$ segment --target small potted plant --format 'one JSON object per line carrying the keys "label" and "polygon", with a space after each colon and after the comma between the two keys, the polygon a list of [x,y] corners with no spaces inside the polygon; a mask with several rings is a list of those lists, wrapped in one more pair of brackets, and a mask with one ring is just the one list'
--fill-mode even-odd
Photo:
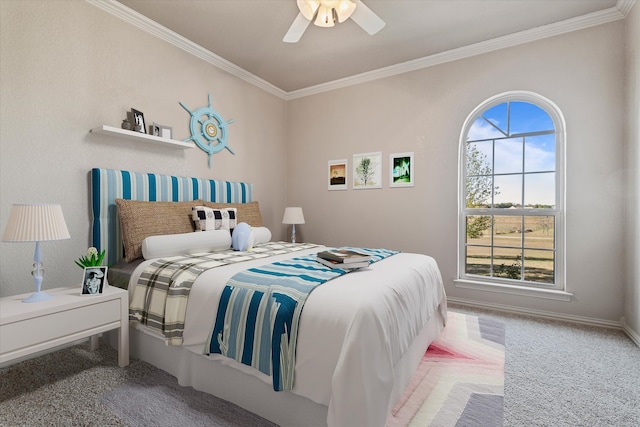
{"label": "small potted plant", "polygon": [[83,283],[81,293],[83,295],[91,295],[102,294],[103,290],[107,285],[107,267],[102,265],[105,254],[105,249],[100,252],[94,247],[89,247],[86,254],[73,262],[84,270],[83,275]]}
{"label": "small potted plant", "polygon": [[95,247],[89,247],[86,255],[81,257],[74,262],[81,268],[101,266],[105,255],[105,250],[103,250],[99,253]]}

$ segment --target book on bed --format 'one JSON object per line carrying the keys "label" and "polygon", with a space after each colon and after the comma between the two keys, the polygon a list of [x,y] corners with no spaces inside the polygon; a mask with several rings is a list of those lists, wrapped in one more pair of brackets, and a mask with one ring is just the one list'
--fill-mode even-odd
{"label": "book on bed", "polygon": [[371,262],[368,261],[345,263],[338,261],[321,258],[320,256],[316,256],[316,261],[330,268],[350,269],[356,269],[368,267]]}
{"label": "book on bed", "polygon": [[317,257],[326,260],[336,261],[338,263],[342,263],[346,264],[355,263],[369,262],[371,260],[371,256],[363,253],[348,249],[333,249],[335,250],[330,250],[318,252]]}

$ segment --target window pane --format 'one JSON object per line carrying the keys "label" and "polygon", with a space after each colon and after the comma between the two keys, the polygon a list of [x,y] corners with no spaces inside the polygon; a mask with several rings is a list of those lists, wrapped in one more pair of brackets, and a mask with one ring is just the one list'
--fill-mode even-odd
{"label": "window pane", "polygon": [[491,247],[467,246],[466,249],[466,258],[465,273],[469,274],[485,276],[490,276],[490,267]]}
{"label": "window pane", "polygon": [[496,215],[494,218],[494,240],[493,244],[496,246],[503,246],[520,248],[522,245],[522,236],[520,232],[522,225],[523,218],[520,216],[506,216]]}
{"label": "window pane", "polygon": [[494,173],[498,174],[507,173],[521,173],[523,170],[523,138],[513,138],[495,141]]}
{"label": "window pane", "polygon": [[539,107],[533,104],[525,102],[510,102],[510,135],[532,132],[543,131],[549,131],[555,129],[553,122],[547,113]]}
{"label": "window pane", "polygon": [[471,176],[484,175],[491,175],[493,172],[492,162],[493,162],[493,141],[483,141],[481,142],[472,142],[467,144],[466,161],[466,167],[467,175]]}
{"label": "window pane", "polygon": [[551,134],[549,135],[541,135],[525,137],[525,172],[556,171],[556,159],[555,134]]}
{"label": "window pane", "polygon": [[494,257],[493,264],[494,276],[504,278],[518,280],[521,278],[522,255],[522,249],[517,249],[497,248],[494,248]]}
{"label": "window pane", "polygon": [[467,141],[484,140],[486,139],[499,138],[506,136],[502,133],[483,118],[479,116],[475,121],[469,130],[467,137]]}
{"label": "window pane", "polygon": [[535,282],[554,284],[555,255],[555,251],[533,250],[524,250],[524,265],[525,275],[524,280]]}
{"label": "window pane", "polygon": [[492,177],[468,177],[466,181],[466,190],[465,199],[467,208],[478,208],[487,207],[491,204],[492,188]]}
{"label": "window pane", "polygon": [[503,133],[500,137],[508,136],[507,103],[502,103],[491,108],[485,111],[482,115],[487,121],[489,121]]}
{"label": "window pane", "polygon": [[525,196],[524,205],[529,208],[551,208],[555,207],[555,173],[542,173],[538,174],[528,174],[524,176],[525,182]]}
{"label": "window pane", "polygon": [[494,179],[494,203],[495,207],[501,207],[508,208],[514,206],[522,206],[522,183],[523,175],[518,174],[516,175],[512,175],[496,176]]}
{"label": "window pane", "polygon": [[525,248],[548,249],[552,250],[555,249],[554,216],[529,216],[524,218],[524,224],[525,222],[524,244]]}
{"label": "window pane", "polygon": [[467,238],[466,241],[468,244],[481,245],[491,245],[491,216],[472,215],[466,217],[466,234]]}

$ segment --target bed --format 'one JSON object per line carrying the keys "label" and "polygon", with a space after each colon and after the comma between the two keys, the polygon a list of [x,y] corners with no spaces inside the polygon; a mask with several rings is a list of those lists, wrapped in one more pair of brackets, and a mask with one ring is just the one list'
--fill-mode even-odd
{"label": "bed", "polygon": [[[205,354],[221,296],[227,282],[241,272],[273,263],[312,257],[326,247],[299,243],[292,251],[208,269],[196,277],[185,304],[184,329],[179,344],[169,345],[165,336],[135,321],[130,325],[130,351],[133,356],[150,363],[175,376],[180,384],[216,395],[282,426],[384,426],[393,404],[401,397],[429,343],[439,335],[446,318],[446,297],[436,261],[424,254],[397,253],[373,263],[367,268],[343,274],[313,289],[306,300],[300,319],[295,356],[295,379],[290,390],[274,391],[273,378],[251,367],[219,354]],[[142,275],[158,258],[142,259],[130,248],[150,236],[185,235],[193,230],[183,232],[184,210],[194,205],[206,204],[219,208],[226,206],[237,208],[237,222],[247,222],[256,229],[262,227],[258,202],[253,201],[253,184],[94,168],[91,172],[93,244],[99,249],[106,249],[110,269],[109,284],[128,287],[131,301]],[[168,218],[153,226],[153,218]],[[271,242],[264,245],[288,245],[292,244]],[[128,282],[120,285],[124,277]]]}

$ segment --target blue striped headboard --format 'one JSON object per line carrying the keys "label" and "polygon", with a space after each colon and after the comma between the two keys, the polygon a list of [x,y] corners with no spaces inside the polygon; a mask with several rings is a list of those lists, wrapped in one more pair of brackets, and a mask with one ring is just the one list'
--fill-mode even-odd
{"label": "blue striped headboard", "polygon": [[112,265],[123,256],[122,239],[115,198],[143,201],[189,201],[197,199],[214,202],[225,203],[245,203],[253,201],[253,185],[249,183],[222,181],[188,177],[180,177],[148,173],[141,173],[119,170],[95,168],[91,171],[92,210],[92,244],[99,250],[106,249],[107,265]]}

